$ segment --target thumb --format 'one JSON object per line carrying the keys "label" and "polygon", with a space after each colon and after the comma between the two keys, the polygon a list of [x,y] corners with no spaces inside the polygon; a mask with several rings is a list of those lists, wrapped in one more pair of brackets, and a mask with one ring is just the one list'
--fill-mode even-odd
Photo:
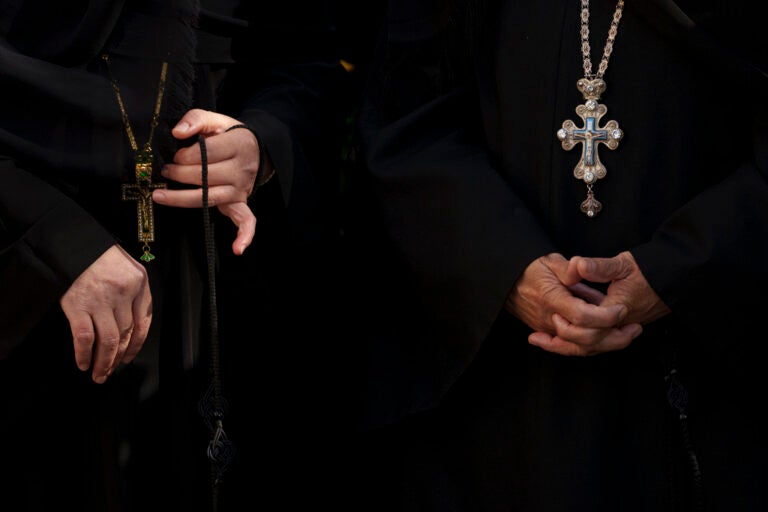
{"label": "thumb", "polygon": [[633,267],[630,261],[620,256],[610,258],[599,258],[573,257],[574,263],[583,279],[594,282],[609,282],[613,280],[623,279],[629,276],[633,272]]}

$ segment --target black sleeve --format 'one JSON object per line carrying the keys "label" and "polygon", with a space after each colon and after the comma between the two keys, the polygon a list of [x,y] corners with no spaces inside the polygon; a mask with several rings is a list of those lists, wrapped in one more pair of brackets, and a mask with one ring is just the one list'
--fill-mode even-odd
{"label": "black sleeve", "polygon": [[[0,290],[0,359],[18,345],[29,331],[58,301],[78,275],[115,242],[115,238],[78,203],[65,185],[65,177],[85,168],[107,168],[115,162],[113,148],[87,135],[104,119],[102,107],[108,90],[84,65],[95,57],[111,31],[122,7],[122,1],[64,5],[46,0],[10,2],[0,10],[0,133]],[[41,17],[40,12],[54,12],[57,16]]]}
{"label": "black sleeve", "polygon": [[58,300],[78,275],[95,259],[115,243],[115,239],[86,212],[67,196],[34,175],[17,167],[13,160],[0,158],[0,288],[3,292],[0,296],[0,358],[7,355]]}
{"label": "black sleeve", "polygon": [[[425,321],[424,335],[404,350],[409,361],[400,368],[412,367],[411,384],[423,387],[410,393],[419,399],[411,408],[431,407],[467,367],[495,322],[516,279],[533,260],[555,249],[535,218],[496,169],[483,144],[479,115],[480,110],[471,68],[462,67],[461,57],[445,59],[444,37],[427,2],[391,2],[385,34],[375,62],[360,121],[364,150],[378,207],[394,253],[407,273],[404,281]],[[421,352],[419,364],[411,364],[417,352]]]}
{"label": "black sleeve", "polygon": [[654,290],[672,307],[689,299],[695,304],[713,284],[741,292],[759,283],[768,283],[768,269],[762,264],[768,257],[768,43],[755,36],[762,29],[767,7],[746,2],[737,2],[721,13],[713,8],[688,9],[691,16],[682,37],[682,43],[692,45],[724,69],[728,69],[732,78],[728,83],[739,94],[729,95],[726,101],[739,102],[751,121],[734,128],[745,142],[746,151],[733,155],[733,172],[720,182],[705,190],[679,209],[662,224],[649,242],[631,250]]}
{"label": "black sleeve", "polygon": [[232,52],[234,62],[219,91],[219,110],[242,121],[257,134],[275,169],[275,176],[267,185],[256,191],[252,200],[257,202],[260,196],[277,187],[294,226],[303,230],[322,214],[317,208],[330,208],[329,200],[337,194],[339,165],[346,120],[355,102],[355,75],[343,62],[346,44],[339,29],[341,21],[340,5],[332,1],[289,0],[282,2],[253,5],[249,2],[240,2],[244,6],[235,12],[248,26],[233,37]]}

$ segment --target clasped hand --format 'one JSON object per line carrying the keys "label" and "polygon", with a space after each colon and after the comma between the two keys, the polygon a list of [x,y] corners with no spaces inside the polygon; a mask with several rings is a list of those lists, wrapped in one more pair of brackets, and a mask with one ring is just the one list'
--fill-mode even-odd
{"label": "clasped hand", "polygon": [[[627,251],[610,258],[592,258],[576,256],[568,260],[560,254],[554,253],[538,258],[528,266],[507,298],[505,308],[533,330],[528,339],[529,343],[548,351],[564,355],[587,356],[625,348],[641,334],[643,326],[669,313],[669,309],[651,287],[643,275],[631,253]],[[587,283],[610,283],[604,293]]]}

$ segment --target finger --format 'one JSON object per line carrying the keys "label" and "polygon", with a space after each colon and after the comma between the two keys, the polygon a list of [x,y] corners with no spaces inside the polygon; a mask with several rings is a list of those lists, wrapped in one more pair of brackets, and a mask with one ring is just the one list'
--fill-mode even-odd
{"label": "finger", "polygon": [[96,336],[93,353],[93,362],[92,377],[94,381],[99,384],[104,383],[112,370],[112,366],[118,350],[120,335],[119,329],[114,315],[110,309],[109,311],[105,312],[100,311],[92,317]]}
{"label": "finger", "polygon": [[623,349],[629,346],[633,340],[637,338],[642,333],[643,329],[641,325],[636,323],[628,324],[611,330],[602,343],[600,347],[609,350],[618,350]]}
{"label": "finger", "polygon": [[602,304],[606,297],[606,295],[600,291],[583,283],[578,283],[569,287],[569,290],[576,296],[591,304],[597,305]]}
{"label": "finger", "polygon": [[[200,208],[203,206],[202,189],[196,189],[175,190],[161,189],[157,189],[153,192],[152,199],[159,204],[168,206],[184,208]],[[208,193],[208,205],[213,206],[241,201],[245,200],[244,193],[232,186],[226,185],[220,185],[209,188]]]}
{"label": "finger", "polygon": [[621,303],[605,305],[598,305],[592,304],[576,296],[571,296],[567,298],[559,301],[554,309],[555,313],[560,315],[578,326],[588,328],[597,328],[599,329],[612,327],[620,323],[626,315],[628,311],[626,306]]}
{"label": "finger", "polygon": [[590,356],[612,351],[620,350],[629,346],[633,340],[639,336],[642,332],[642,327],[638,324],[631,324],[618,328],[612,329],[601,343],[587,346],[574,343],[559,336],[552,336],[543,332],[536,332],[531,334],[528,339],[529,343],[549,352],[555,353],[566,356]]}
{"label": "finger", "polygon": [[[161,175],[165,178],[183,184],[202,186],[202,170],[199,162],[196,164],[166,164],[161,171]],[[233,160],[225,160],[213,164],[209,164],[208,169],[208,182],[209,186],[215,186],[232,184],[233,178],[237,178],[237,171]]]}
{"label": "finger", "polygon": [[556,326],[557,338],[576,344],[583,349],[585,355],[595,354],[605,352],[624,349],[642,332],[642,327],[638,324],[630,324],[620,327],[614,327],[607,329],[597,330],[583,329],[571,324],[564,318],[554,315],[553,322]]}
{"label": "finger", "polygon": [[84,312],[78,311],[68,311],[63,303],[62,308],[69,322],[73,338],[74,351],[76,364],[81,371],[86,371],[91,367],[92,359],[93,347],[95,340],[95,331],[92,320],[90,315]]}
{"label": "finger", "polygon": [[585,327],[570,322],[565,318],[555,313],[552,316],[552,322],[554,326],[556,336],[575,344],[588,348],[597,345],[603,341],[615,324],[611,324],[601,328]]}
{"label": "finger", "polygon": [[[206,157],[209,163],[214,163],[230,159],[236,156],[238,149],[238,145],[230,140],[239,136],[236,130],[231,132],[218,134],[205,139],[206,149]],[[183,165],[200,165],[202,162],[202,157],[200,143],[197,142],[189,146],[180,149],[174,154],[173,163]]]}
{"label": "finger", "polygon": [[134,328],[133,311],[129,304],[122,305],[114,310],[114,314],[119,335],[119,340],[116,354],[114,360],[111,365],[111,369],[116,368],[121,362],[130,342]]}
{"label": "finger", "polygon": [[566,341],[561,338],[553,336],[543,332],[537,332],[530,334],[528,340],[529,344],[540,348],[546,351],[566,356],[585,356],[590,355],[585,348],[573,343]]}
{"label": "finger", "polygon": [[551,253],[541,258],[542,262],[551,270],[560,281],[564,285],[567,287],[579,282],[582,278],[579,274],[577,269],[570,264],[569,260],[566,260],[565,257],[558,253]]}
{"label": "finger", "polygon": [[126,363],[130,363],[140,351],[147,338],[152,319],[152,300],[149,286],[144,285],[133,302],[133,308],[134,328],[125,353],[122,360]]}
{"label": "finger", "polygon": [[618,328],[616,324],[603,328],[587,328],[571,323],[565,318],[557,314],[553,314],[552,322],[555,328],[556,336],[565,340],[576,344],[584,348],[589,352],[624,349],[636,337],[642,332],[642,327],[638,324],[630,324]]}
{"label": "finger", "polygon": [[620,257],[608,258],[595,258],[573,257],[574,263],[583,279],[595,282],[608,282],[628,277],[633,271],[632,263],[628,259]]}
{"label": "finger", "polygon": [[257,220],[249,206],[244,202],[239,202],[235,203],[230,203],[219,207],[220,212],[231,219],[238,228],[238,232],[235,240],[232,245],[233,253],[237,255],[242,255],[247,248],[251,244],[254,237]]}

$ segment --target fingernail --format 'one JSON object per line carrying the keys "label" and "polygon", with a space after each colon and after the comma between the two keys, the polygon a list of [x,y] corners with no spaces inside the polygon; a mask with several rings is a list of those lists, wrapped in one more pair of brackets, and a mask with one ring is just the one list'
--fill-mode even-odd
{"label": "fingernail", "polygon": [[180,123],[176,125],[175,130],[183,132],[187,132],[190,128],[190,124],[186,122],[180,122]]}
{"label": "fingernail", "polygon": [[157,189],[153,191],[152,195],[152,199],[156,201],[161,201],[165,199],[166,199],[166,193],[162,190]]}
{"label": "fingernail", "polygon": [[106,375],[102,375],[94,378],[94,382],[95,382],[98,384],[102,384],[106,381],[107,377]]}
{"label": "fingernail", "polygon": [[638,325],[632,332],[632,339],[634,339],[638,337],[643,331],[643,330],[642,326]]}

